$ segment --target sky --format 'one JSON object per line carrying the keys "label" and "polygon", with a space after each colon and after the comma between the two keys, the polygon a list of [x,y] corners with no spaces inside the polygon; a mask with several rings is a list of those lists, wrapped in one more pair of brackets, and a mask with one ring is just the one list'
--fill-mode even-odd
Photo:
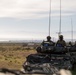
{"label": "sky", "polygon": [[[46,39],[46,36],[48,36],[49,22],[49,14],[50,0],[0,0],[0,40],[39,40]],[[76,0],[61,0],[61,27],[62,35],[64,35],[64,39],[71,39],[71,30],[72,30],[71,26],[71,22],[72,22],[73,28],[73,38],[76,39]],[[60,0],[51,0],[51,21],[50,34],[53,39],[56,38],[58,38],[59,27],[60,17]]]}

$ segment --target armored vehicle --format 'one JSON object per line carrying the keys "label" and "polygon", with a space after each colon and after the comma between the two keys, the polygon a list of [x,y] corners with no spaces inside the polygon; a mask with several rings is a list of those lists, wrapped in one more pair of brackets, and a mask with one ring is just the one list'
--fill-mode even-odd
{"label": "armored vehicle", "polygon": [[38,52],[36,54],[32,54],[28,56],[26,61],[24,62],[23,67],[26,73],[27,72],[31,72],[36,73],[34,72],[39,73],[50,73],[54,74],[55,72],[55,74],[61,69],[72,69],[72,65],[71,60],[72,62],[70,54],[68,52],[67,48],[61,47],[52,46],[47,43],[44,43],[46,44],[39,46],[41,47],[37,47],[36,51]]}
{"label": "armored vehicle", "polygon": [[73,67],[72,69],[74,69],[76,66],[76,46],[70,46],[66,47],[68,48],[70,55],[72,59],[72,63]]}

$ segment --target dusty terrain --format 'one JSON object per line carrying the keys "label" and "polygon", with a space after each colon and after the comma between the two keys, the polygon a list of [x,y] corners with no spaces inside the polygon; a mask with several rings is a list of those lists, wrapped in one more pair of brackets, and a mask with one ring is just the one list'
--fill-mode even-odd
{"label": "dusty terrain", "polygon": [[29,54],[33,54],[37,52],[33,49],[29,49],[25,47],[23,47],[20,43],[19,45],[13,44],[15,45],[11,44],[13,45],[8,44],[10,45],[5,44],[7,45],[3,44],[5,45],[1,44],[0,47],[0,68],[4,68],[15,69],[21,69],[22,65],[26,59],[26,58]]}

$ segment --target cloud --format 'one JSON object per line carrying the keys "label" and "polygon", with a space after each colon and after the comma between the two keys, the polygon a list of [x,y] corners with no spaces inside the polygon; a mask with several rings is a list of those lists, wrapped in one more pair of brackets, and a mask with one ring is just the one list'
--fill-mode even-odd
{"label": "cloud", "polygon": [[[49,8],[49,3],[50,5],[49,1],[51,0],[0,0],[0,17],[7,17],[16,18],[27,19],[36,18],[40,18],[47,17],[48,16]],[[71,15],[75,14],[73,13],[76,12],[75,8],[76,10],[76,0],[63,0],[62,2],[62,15],[64,16]],[[61,0],[52,0],[52,11],[55,11],[55,13],[52,13],[52,16],[59,16],[59,13],[56,12],[60,10],[59,5],[59,1]],[[67,11],[65,12],[69,11],[70,12],[71,11],[70,15],[69,13],[64,13],[63,11]],[[42,14],[37,14],[39,13],[44,13]],[[46,12],[48,13],[45,13]]]}

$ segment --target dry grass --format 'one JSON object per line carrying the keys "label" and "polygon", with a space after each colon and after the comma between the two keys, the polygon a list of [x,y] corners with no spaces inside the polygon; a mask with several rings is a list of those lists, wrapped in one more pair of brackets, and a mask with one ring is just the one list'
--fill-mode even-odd
{"label": "dry grass", "polygon": [[25,50],[27,49],[21,46],[23,45],[14,45],[16,46],[10,45],[12,46],[8,45],[8,46],[3,45],[1,46],[0,47],[0,68],[7,68],[11,69],[9,68],[14,69],[19,69],[23,66],[22,65],[26,59],[26,58],[29,54],[33,54],[37,52],[34,50]]}

